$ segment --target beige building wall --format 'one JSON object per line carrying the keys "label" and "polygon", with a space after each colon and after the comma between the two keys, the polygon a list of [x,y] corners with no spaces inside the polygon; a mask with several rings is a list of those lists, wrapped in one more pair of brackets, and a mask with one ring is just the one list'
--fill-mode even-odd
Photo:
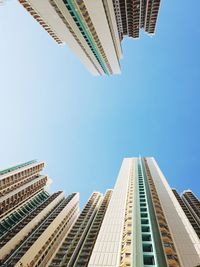
{"label": "beige building wall", "polygon": [[200,241],[197,236],[186,216],[174,195],[170,187],[161,171],[158,166],[154,158],[146,158],[148,163],[149,168],[155,184],[166,218],[169,228],[170,226],[170,231],[172,235],[182,267],[193,267],[200,263]]}
{"label": "beige building wall", "polygon": [[[62,45],[67,44],[74,52],[89,71],[94,75],[101,75],[105,74],[104,71],[88,45],[81,32],[64,3],[63,1],[57,0],[47,1],[49,0],[19,0],[23,2],[27,2],[44,21],[56,35]],[[118,32],[114,9],[112,1],[108,0],[84,0],[84,2],[94,27],[106,56],[109,64],[112,70],[113,74],[118,74],[121,72],[119,62],[119,60],[122,56],[121,45]],[[101,49],[95,44],[95,40],[93,38],[93,43],[96,48],[105,67],[108,73],[110,72],[104,57],[100,51]],[[73,0],[71,0],[75,10],[78,11],[77,3]],[[83,18],[81,19],[88,33],[90,31]],[[66,20],[69,25],[66,25]],[[92,35],[89,34],[92,40]]]}
{"label": "beige building wall", "polygon": [[24,238],[40,221],[52,210],[53,210],[56,205],[63,199],[64,199],[64,193],[61,193],[44,209],[29,223],[9,241],[7,242],[5,246],[0,249],[0,259],[2,259],[14,249],[20,241],[24,239]]}
{"label": "beige building wall", "polygon": [[106,0],[102,0],[106,8],[109,12],[110,22],[109,21],[110,25],[111,31],[113,31],[113,40],[115,44],[116,49],[119,61],[122,57],[122,52],[121,43],[117,26],[117,23],[114,9],[113,2],[114,1]]}
{"label": "beige building wall", "polygon": [[44,1],[38,0],[27,0],[31,5],[52,29],[62,41],[63,43],[67,44],[78,57],[80,60],[90,72],[94,75],[98,75],[98,73],[94,67],[92,63],[88,58],[69,30],[63,22],[49,2],[48,0],[42,0]]}
{"label": "beige building wall", "polygon": [[8,177],[16,175],[19,173],[26,171],[29,169],[37,167],[39,168],[39,169],[38,173],[44,166],[44,162],[36,162],[31,164],[30,164],[23,167],[21,167],[17,169],[11,171],[4,174],[0,175],[0,180],[2,180]]}
{"label": "beige building wall", "polygon": [[131,169],[132,163],[132,159],[124,159],[117,179],[109,205],[107,210],[96,242],[88,265],[90,267],[111,267],[111,266],[115,267],[119,267],[120,263],[121,250],[121,246],[123,233],[125,214],[128,188]]}
{"label": "beige building wall", "polygon": [[[106,55],[110,64],[112,70],[114,74],[119,74],[121,73],[118,59],[118,55],[116,49],[115,48],[115,44],[111,34],[112,26],[113,25],[109,25],[106,15],[104,7],[103,2],[102,0],[95,0],[97,1],[89,0],[85,0],[84,2],[92,21],[99,38]],[[119,45],[117,48],[119,49]]]}
{"label": "beige building wall", "polygon": [[26,188],[32,185],[33,185],[41,180],[45,178],[47,178],[47,176],[43,175],[41,175],[37,177],[31,181],[26,183],[14,190],[9,192],[9,193],[1,197],[0,200],[1,202],[5,201],[10,198],[14,195],[19,193],[20,191],[25,190],[26,190]]}
{"label": "beige building wall", "polygon": [[[72,209],[78,204],[79,200],[79,194],[76,194],[76,195],[66,206],[51,223],[47,228],[42,234],[34,243],[25,254],[19,261],[15,266],[16,267],[26,266],[30,266],[30,263],[35,257],[42,248],[49,238],[51,237],[55,230],[71,210]],[[75,219],[77,216],[74,217],[74,218]]]}
{"label": "beige building wall", "polygon": [[[57,5],[61,11],[63,15],[66,19],[72,29],[75,33],[81,43],[91,58],[94,64],[97,68],[98,70],[103,76],[104,72],[98,62],[88,45],[75,22],[70,13],[63,2],[59,0],[54,0]],[[70,41],[71,38],[74,38],[72,34],[70,32],[71,36],[70,39],[69,38],[67,35],[63,36],[65,43],[68,44],[74,51],[73,47],[70,46]],[[95,69],[95,73],[93,73],[94,75],[98,74]],[[73,52],[77,53],[77,50]],[[85,66],[88,68],[88,65]],[[81,49],[81,48],[82,47],[78,48]],[[91,61],[90,64],[92,64]],[[90,68],[89,70],[91,71]]]}

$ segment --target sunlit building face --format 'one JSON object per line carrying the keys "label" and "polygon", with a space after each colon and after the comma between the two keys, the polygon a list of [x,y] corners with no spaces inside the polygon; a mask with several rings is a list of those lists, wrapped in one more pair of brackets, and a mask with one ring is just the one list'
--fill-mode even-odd
{"label": "sunlit building face", "polygon": [[96,1],[86,0],[42,0],[18,0],[33,17],[48,33],[59,45],[67,44],[74,52],[89,71],[94,75],[107,75],[118,74],[121,72],[120,63],[122,56],[121,41],[127,36],[133,38],[139,38],[141,28],[149,35],[154,35],[160,3],[160,0],[149,1],[115,0],[100,0]]}

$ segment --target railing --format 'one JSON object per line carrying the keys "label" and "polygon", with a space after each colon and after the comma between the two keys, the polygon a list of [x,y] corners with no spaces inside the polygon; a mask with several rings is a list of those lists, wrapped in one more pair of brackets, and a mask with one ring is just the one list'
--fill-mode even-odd
{"label": "railing", "polygon": [[[35,209],[40,205],[49,197],[48,193],[43,191],[30,200],[20,208],[9,215],[0,222],[0,245],[1,247],[1,242],[3,238],[4,238],[8,231],[13,231],[13,228],[22,220],[26,217]],[[24,211],[25,209],[25,213]]]}
{"label": "railing", "polygon": [[55,264],[59,266],[59,264],[63,264],[67,265],[70,260],[71,256],[73,255],[74,251],[77,247],[78,244],[80,244],[80,241],[87,232],[86,232],[91,223],[91,219],[93,218],[96,213],[96,206],[98,202],[100,197],[97,193],[93,193],[92,197],[90,198],[85,207],[81,213],[67,236],[63,242],[59,250],[56,254],[49,267],[55,266]]}
{"label": "railing", "polygon": [[[5,267],[9,266],[10,263],[13,267],[17,262],[26,252],[30,247],[44,231],[52,221],[64,207],[65,202],[63,200],[60,204],[60,202],[55,206],[53,210],[49,211],[47,215],[32,229],[28,236],[25,237],[17,246],[6,258],[1,261],[0,262],[0,266],[2,267],[6,266]],[[48,204],[52,202],[61,192],[60,191],[56,193],[55,193],[49,198],[45,204],[48,206]],[[66,200],[68,201],[71,199],[68,199],[74,197],[70,195]]]}

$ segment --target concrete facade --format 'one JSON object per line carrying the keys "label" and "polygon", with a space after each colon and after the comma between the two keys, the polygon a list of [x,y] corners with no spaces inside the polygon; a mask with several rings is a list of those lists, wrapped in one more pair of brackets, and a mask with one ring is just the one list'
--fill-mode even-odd
{"label": "concrete facade", "polygon": [[199,264],[200,260],[200,241],[197,235],[188,220],[180,205],[174,195],[170,187],[161,171],[158,166],[156,162],[153,158],[148,158],[147,161],[153,177],[165,215],[172,234],[182,267],[193,267]]}
{"label": "concrete facade", "polygon": [[68,0],[64,1],[60,0],[18,0],[25,8],[40,24],[59,45],[63,45],[67,44],[78,57],[87,69],[94,75],[107,75],[120,74],[121,70],[119,61],[122,57],[121,40],[127,36],[138,39],[140,28],[144,28],[148,34],[154,34],[160,4],[160,0],[150,1],[112,0],[78,0]]}
{"label": "concrete facade", "polygon": [[[42,188],[38,188],[34,195],[26,189],[30,182],[32,186],[46,175],[39,174],[45,164],[31,162],[9,168],[0,172],[0,185],[1,191],[0,204],[9,198],[8,204],[12,205],[12,209],[5,213],[0,220],[0,263],[2,267],[10,266],[53,267],[57,266],[86,267],[126,267],[196,267],[200,261],[200,241],[194,227],[192,218],[186,217],[188,208],[185,213],[182,203],[173,192],[157,164],[154,158],[142,158],[125,158],[122,163],[114,189],[107,190],[104,196],[98,192],[93,192],[82,211],[79,211],[79,194],[75,193],[66,196],[60,191],[51,195],[44,190],[46,181]],[[187,190],[187,199],[196,215],[195,207],[198,211],[199,200]],[[22,197],[21,191],[26,191],[26,196],[22,203],[18,204],[12,196],[17,194]]]}

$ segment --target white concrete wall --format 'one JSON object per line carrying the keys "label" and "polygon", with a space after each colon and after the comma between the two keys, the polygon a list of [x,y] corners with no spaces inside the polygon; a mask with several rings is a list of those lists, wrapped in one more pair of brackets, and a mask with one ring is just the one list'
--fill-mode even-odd
{"label": "white concrete wall", "polygon": [[44,20],[53,30],[62,41],[68,45],[79,58],[80,60],[90,72],[94,75],[98,75],[98,73],[91,62],[73,36],[68,29],[49,2],[48,0],[42,0],[44,1],[38,0],[28,0],[28,1],[31,5],[40,15]]}
{"label": "white concrete wall", "polygon": [[115,47],[109,27],[104,8],[102,0],[84,0],[85,5],[87,9],[91,19],[99,38],[109,62],[111,67],[114,74],[120,74],[121,72],[118,59],[116,52]]}
{"label": "white concrete wall", "polygon": [[119,59],[123,58],[122,57],[122,51],[120,39],[119,40],[119,35],[118,31],[116,18],[113,4],[113,0],[101,0],[107,5],[109,12],[109,13],[111,20],[111,24],[110,26],[112,27],[114,35],[114,40],[118,56]]}
{"label": "white concrete wall", "polygon": [[[96,58],[89,47],[87,43],[81,33],[79,29],[71,15],[63,2],[64,1],[56,0],[55,1],[60,9],[62,13],[73,30],[81,43],[84,47],[87,52],[90,56],[95,65],[98,69],[102,76],[104,73],[104,72],[100,66]],[[69,40],[65,37],[65,41],[67,44]]]}
{"label": "white concrete wall", "polygon": [[123,231],[125,214],[127,194],[130,175],[130,171],[132,160],[130,159],[124,159],[115,185],[111,199],[104,218],[102,225],[95,244],[88,266],[91,267],[101,267],[105,266],[108,267],[112,266],[115,267],[119,267],[120,264],[121,246]]}
{"label": "white concrete wall", "polygon": [[[155,184],[164,213],[177,250],[182,267],[193,267],[200,263],[200,241],[194,230],[188,220],[172,191],[164,176],[158,166],[156,162],[153,158],[147,158],[148,165]],[[174,169],[172,164],[172,171]]]}

